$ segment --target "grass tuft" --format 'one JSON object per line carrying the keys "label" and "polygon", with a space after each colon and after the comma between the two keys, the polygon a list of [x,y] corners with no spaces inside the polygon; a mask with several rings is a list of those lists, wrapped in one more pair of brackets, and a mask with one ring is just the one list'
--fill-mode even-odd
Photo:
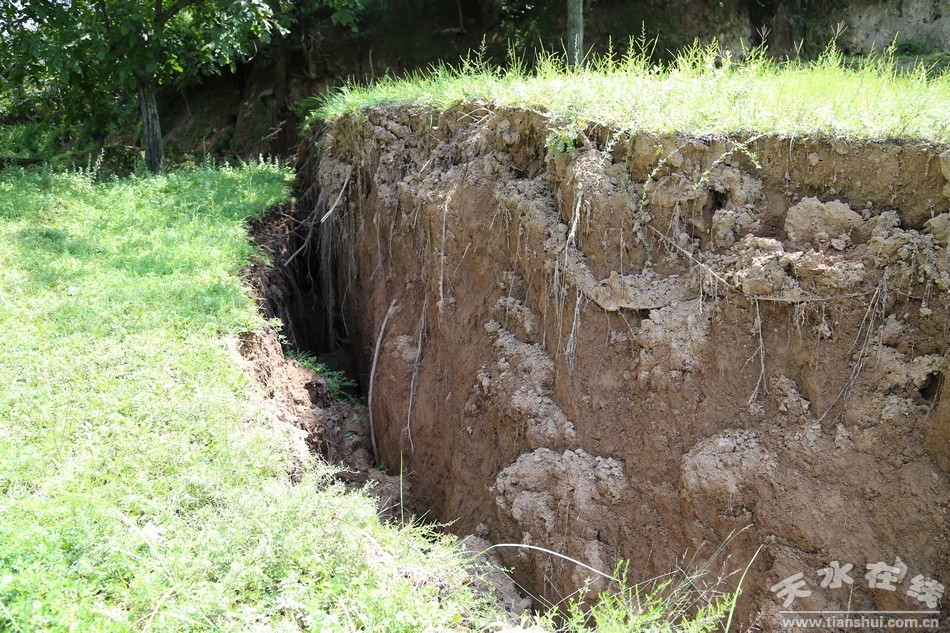
{"label": "grass tuft", "polygon": [[352,402],[359,402],[359,387],[356,381],[348,375],[345,371],[332,368],[312,354],[306,352],[292,351],[287,356],[306,368],[319,374],[323,377],[332,398],[337,401]]}

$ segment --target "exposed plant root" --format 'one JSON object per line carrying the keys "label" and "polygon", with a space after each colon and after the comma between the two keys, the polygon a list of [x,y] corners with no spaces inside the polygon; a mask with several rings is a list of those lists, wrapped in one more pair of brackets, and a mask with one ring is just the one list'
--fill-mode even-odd
{"label": "exposed plant root", "polygon": [[428,299],[428,293],[425,293],[425,298],[423,304],[418,326],[417,337],[417,350],[412,372],[407,417],[407,429],[408,439],[410,446],[410,451],[414,453],[414,447],[411,426],[413,406],[418,389],[418,382],[424,346],[426,338]]}
{"label": "exposed plant root", "polygon": [[569,371],[573,373],[575,355],[577,343],[582,304],[585,295],[576,287],[576,296],[574,313],[571,331],[566,344],[565,353]]}
{"label": "exposed plant root", "polygon": [[580,217],[580,211],[583,200],[583,189],[581,185],[579,185],[577,196],[572,218],[572,221],[569,233],[567,237],[564,251],[565,259],[565,264],[567,264],[571,246],[576,245],[576,232]]}
{"label": "exposed plant root", "polygon": [[397,304],[397,300],[394,298],[385,316],[377,338],[371,370],[368,392],[368,400],[367,407],[371,444],[374,462],[379,463],[373,413],[373,406],[374,384],[379,355],[387,323]]}
{"label": "exposed plant root", "polygon": [[[313,210],[306,220],[302,224],[308,225],[308,233],[300,247],[291,255],[287,259],[284,263],[285,267],[289,265],[298,255],[309,247],[313,233],[317,224],[316,218],[319,208],[315,206]],[[348,174],[336,199],[329,209],[320,219],[319,223],[322,224],[326,222],[341,201],[350,179],[350,174]]]}
{"label": "exposed plant root", "polygon": [[336,289],[333,277],[333,264],[335,252],[334,245],[334,232],[331,226],[321,226],[319,230],[318,251],[321,296],[323,305],[327,340],[330,349],[336,349],[340,344],[334,325],[337,315],[336,304]]}
{"label": "exposed plant root", "polygon": [[439,285],[439,303],[440,311],[444,303],[445,295],[444,290],[445,247],[447,217],[450,199],[451,198],[447,198],[444,206],[443,213],[441,235],[440,258]]}
{"label": "exposed plant root", "polygon": [[647,224],[646,226],[669,247],[677,251],[688,258],[691,262],[698,266],[706,272],[708,276],[717,280],[733,291],[751,300],[751,298],[745,295],[742,290],[724,278],[708,265],[697,258],[690,252],[681,247],[666,235],[651,225]]}
{"label": "exposed plant root", "polygon": [[373,223],[376,235],[375,237],[376,253],[376,265],[370,276],[371,278],[375,278],[377,272],[381,270],[383,265],[382,246],[382,241],[380,235],[380,223],[379,212],[377,211],[373,217]]}
{"label": "exposed plant root", "polygon": [[762,335],[762,322],[759,309],[758,299],[752,299],[756,312],[753,329],[758,341],[758,347],[756,351],[749,360],[757,356],[759,357],[760,372],[754,389],[747,402],[747,406],[752,407],[754,404],[760,390],[766,393],[768,392],[767,383],[765,361],[765,347]]}
{"label": "exposed plant root", "polygon": [[859,341],[863,338],[857,359],[848,378],[835,398],[825,411],[815,422],[821,423],[835,407],[840,400],[849,392],[856,382],[866,362],[876,321],[879,316],[883,322],[884,314],[884,307],[887,297],[887,286],[888,276],[886,272],[876,287],[867,308],[849,353],[853,352]]}

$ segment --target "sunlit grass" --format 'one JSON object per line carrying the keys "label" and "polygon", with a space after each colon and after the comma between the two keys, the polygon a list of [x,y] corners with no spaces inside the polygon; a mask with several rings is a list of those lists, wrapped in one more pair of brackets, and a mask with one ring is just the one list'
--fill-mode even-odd
{"label": "sunlit grass", "polygon": [[815,62],[775,61],[759,49],[747,52],[742,62],[720,52],[715,42],[707,46],[693,45],[671,63],[661,65],[650,62],[650,43],[642,38],[633,41],[625,56],[608,55],[590,60],[582,70],[567,69],[559,56],[545,57],[530,71],[515,59],[503,70],[472,56],[457,68],[441,65],[403,79],[385,78],[367,86],[350,84],[324,98],[310,118],[332,119],[366,108],[395,104],[420,105],[441,109],[480,98],[504,106],[540,111],[563,121],[582,119],[604,123],[629,132],[680,133],[693,135],[759,133],[883,140],[893,138],[950,142],[950,71],[933,72],[923,67],[907,72],[898,71],[893,51],[854,63],[847,62],[832,42],[824,54]]}
{"label": "sunlit grass", "polygon": [[478,628],[488,612],[470,587],[454,544],[424,528],[386,526],[377,518],[375,504],[367,495],[346,493],[318,459],[302,467],[291,460],[291,437],[264,422],[248,398],[252,385],[225,349],[224,338],[261,326],[261,318],[242,288],[241,267],[255,256],[243,224],[289,196],[289,172],[276,164],[262,163],[231,169],[201,168],[158,177],[96,182],[92,174],[7,169],[0,178],[0,631],[78,630],[416,630],[462,626]]}

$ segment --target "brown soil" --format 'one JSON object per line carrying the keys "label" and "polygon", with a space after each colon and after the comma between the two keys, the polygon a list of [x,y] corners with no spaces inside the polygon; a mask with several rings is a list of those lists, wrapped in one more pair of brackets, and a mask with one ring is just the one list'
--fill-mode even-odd
{"label": "brown soil", "polygon": [[[775,628],[782,604],[770,587],[801,571],[813,593],[795,601],[793,609],[915,609],[923,606],[905,593],[918,573],[950,585],[950,389],[947,385],[950,308],[950,153],[930,145],[762,138],[748,144],[760,166],[728,139],[630,137],[594,127],[579,135],[575,153],[551,156],[545,146],[550,122],[540,115],[469,103],[441,114],[390,109],[339,120],[322,138],[323,152],[303,157],[304,213],[321,216],[340,198],[323,230],[333,230],[346,324],[366,378],[384,316],[396,300],[379,349],[373,420],[383,461],[406,466],[419,504],[458,533],[552,548],[609,573],[618,560],[629,559],[631,578],[649,578],[704,557],[746,525],[719,563],[740,570],[762,546],[745,582],[739,613],[743,627]],[[588,574],[558,559],[502,549],[519,580],[537,595],[562,597],[582,585]],[[906,571],[896,592],[869,589],[864,565],[884,560]],[[833,561],[854,564],[852,589],[820,589],[818,571]]]}

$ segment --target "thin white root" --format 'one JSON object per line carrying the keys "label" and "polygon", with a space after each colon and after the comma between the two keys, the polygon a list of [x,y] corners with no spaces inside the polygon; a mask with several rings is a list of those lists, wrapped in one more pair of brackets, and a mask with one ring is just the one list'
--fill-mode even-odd
{"label": "thin white root", "polygon": [[407,416],[407,431],[410,447],[410,451],[414,453],[414,446],[411,429],[411,422],[414,402],[418,389],[418,382],[425,339],[428,299],[427,293],[422,308],[418,329],[417,340],[417,351],[412,373]]}
{"label": "thin white root", "polygon": [[576,244],[576,232],[580,217],[580,211],[583,199],[583,188],[579,188],[571,225],[569,233],[567,237],[564,251],[565,255],[565,264],[567,264],[571,246]]}
{"label": "thin white root", "polygon": [[370,375],[370,379],[368,391],[368,414],[371,444],[374,462],[378,464],[379,461],[375,431],[373,412],[373,399],[375,378],[379,355],[384,335],[388,321],[397,304],[397,300],[394,298],[385,316],[377,338]]}
{"label": "thin white root", "polygon": [[343,195],[345,191],[350,178],[350,174],[348,174],[345,180],[340,192],[328,211],[324,214],[320,220],[321,224],[326,222],[334,211],[341,200]]}
{"label": "thin white root", "polygon": [[753,355],[753,359],[756,355],[759,357],[760,371],[755,387],[747,402],[747,406],[752,406],[758,396],[760,389],[767,393],[767,382],[765,362],[765,348],[762,333],[762,321],[760,316],[758,299],[753,299],[754,304],[756,311],[756,315],[753,327],[755,333],[758,341],[758,347],[756,351]]}
{"label": "thin white root", "polygon": [[618,583],[622,583],[621,579],[590,566],[576,559],[555,551],[541,547],[527,544],[515,543],[503,543],[499,544],[494,544],[478,553],[479,556],[493,549],[502,548],[512,548],[533,550],[542,552],[572,563],[603,578]]}
{"label": "thin white root", "polygon": [[574,364],[581,314],[581,305],[582,301],[585,296],[579,289],[576,289],[576,298],[573,318],[571,331],[565,349],[565,354],[569,371],[573,373]]}

